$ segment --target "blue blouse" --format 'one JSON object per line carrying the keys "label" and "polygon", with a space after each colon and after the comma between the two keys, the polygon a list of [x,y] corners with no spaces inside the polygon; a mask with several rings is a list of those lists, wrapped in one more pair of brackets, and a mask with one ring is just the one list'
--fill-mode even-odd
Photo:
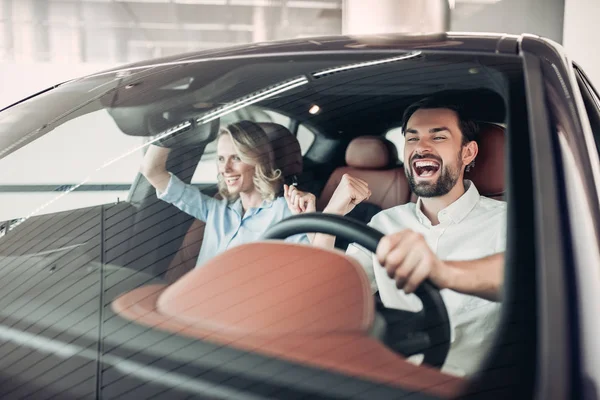
{"label": "blue blouse", "polygon": [[[273,201],[263,201],[259,207],[248,209],[242,218],[242,204],[239,198],[233,202],[229,202],[225,199],[221,200],[205,195],[197,188],[192,185],[186,184],[173,174],[169,173],[171,177],[164,192],[156,191],[158,198],[172,204],[184,212],[206,223],[203,241],[196,265],[198,267],[225,250],[241,244],[260,240],[267,229],[271,226],[292,215],[284,198],[280,196]],[[306,234],[299,234],[285,239],[289,242],[310,243]]]}

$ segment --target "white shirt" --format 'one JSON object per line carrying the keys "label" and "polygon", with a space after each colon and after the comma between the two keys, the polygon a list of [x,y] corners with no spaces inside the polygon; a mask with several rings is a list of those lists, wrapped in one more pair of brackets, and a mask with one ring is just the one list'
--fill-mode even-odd
{"label": "white shirt", "polygon": [[[505,250],[506,238],[506,203],[481,196],[473,183],[465,179],[466,192],[456,201],[438,213],[439,224],[434,226],[421,210],[421,198],[415,203],[404,204],[380,212],[373,217],[369,225],[385,234],[395,233],[407,228],[421,233],[432,250],[441,260],[468,260],[481,258]],[[442,289],[441,294],[448,311],[451,327],[451,343],[450,350],[442,371],[460,376],[468,376],[476,372],[480,363],[490,350],[499,319],[500,304],[447,289]],[[385,307],[418,312],[422,307],[420,300],[413,294],[408,295],[403,291],[396,288],[394,280],[388,277],[386,271],[378,262],[373,253],[354,243],[348,247],[347,254],[357,259],[365,269],[370,280],[373,293],[378,290]],[[419,357],[410,357],[414,361]]]}

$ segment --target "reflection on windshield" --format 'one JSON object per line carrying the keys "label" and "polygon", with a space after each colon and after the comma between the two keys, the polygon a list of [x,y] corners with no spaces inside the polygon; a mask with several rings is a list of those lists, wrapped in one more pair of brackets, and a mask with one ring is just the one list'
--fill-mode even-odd
{"label": "reflection on windshield", "polygon": [[316,78],[335,73],[350,70],[367,67],[373,66],[405,60],[417,57],[421,55],[422,51],[416,51],[405,55],[377,60],[358,63],[332,68],[313,73],[312,76]]}
{"label": "reflection on windshield", "polygon": [[[330,67],[311,72],[278,82],[247,94],[210,110],[196,110],[198,115],[191,114],[184,120],[174,120],[170,126],[149,138],[145,136],[141,142],[136,144],[120,154],[98,162],[99,166],[85,171],[78,162],[78,173],[83,174],[77,182],[71,182],[57,186],[55,190],[60,193],[44,202],[26,213],[11,216],[20,218],[15,226],[48,209],[52,210],[52,205],[88,183],[98,181],[94,178],[104,170],[135,154],[142,154],[149,145],[167,137],[185,132],[207,123],[218,120],[247,107],[310,83],[307,75],[316,78],[323,77],[334,73],[391,63],[418,57],[422,53],[418,51],[393,57],[388,57],[355,63],[347,63],[337,67]],[[85,94],[89,97],[84,103],[91,103],[101,95],[116,89],[118,82],[125,78],[131,77],[132,72],[128,70],[119,70],[93,75],[87,78],[75,81],[54,91],[57,95],[66,96],[66,89],[78,94],[73,99],[81,100]],[[166,82],[155,89],[150,88],[151,91],[173,89],[174,82],[178,91],[181,83],[186,83],[188,89],[194,79],[183,79],[178,75],[175,80]],[[30,132],[15,142],[1,150],[0,154],[9,153],[26,141],[39,134],[39,129]],[[18,114],[26,110],[28,102],[24,102],[24,110],[14,109],[9,112]],[[74,117],[65,113],[62,118],[64,124]],[[11,114],[2,114],[5,124],[11,120]],[[73,101],[65,107],[75,109],[79,106]],[[137,159],[127,164],[137,164]],[[149,69],[147,65],[139,69]],[[156,80],[164,79],[157,75]],[[112,100],[106,105],[115,104]],[[60,110],[56,109],[55,113],[60,114]],[[82,131],[89,130],[83,126]],[[120,134],[128,133],[120,130]],[[144,131],[144,126],[138,128]],[[189,60],[183,64],[190,64]],[[95,102],[94,108],[99,102]],[[114,146],[115,150],[120,147]],[[0,130],[2,124],[0,120]]]}

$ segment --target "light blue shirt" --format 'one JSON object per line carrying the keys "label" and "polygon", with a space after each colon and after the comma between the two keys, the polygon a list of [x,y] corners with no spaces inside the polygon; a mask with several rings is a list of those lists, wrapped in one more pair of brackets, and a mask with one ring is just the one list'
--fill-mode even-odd
{"label": "light blue shirt", "polygon": [[[156,191],[158,198],[175,206],[184,212],[206,223],[203,241],[196,265],[196,268],[220,253],[237,245],[260,240],[269,227],[292,215],[284,198],[280,196],[273,201],[265,201],[257,208],[249,208],[242,218],[242,206],[240,198],[233,202],[229,202],[225,199],[221,200],[205,195],[197,188],[182,181],[170,172],[171,177],[164,192]],[[299,234],[286,239],[287,242],[310,243],[306,234]]]}

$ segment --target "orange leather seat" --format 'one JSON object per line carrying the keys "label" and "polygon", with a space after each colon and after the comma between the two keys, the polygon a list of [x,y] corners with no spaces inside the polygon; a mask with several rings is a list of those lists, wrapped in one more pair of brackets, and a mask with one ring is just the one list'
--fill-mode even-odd
{"label": "orange leather seat", "polygon": [[500,200],[504,199],[505,189],[505,129],[500,125],[485,123],[487,124],[480,124],[480,129],[478,143],[479,152],[476,158],[474,167],[469,171],[465,173],[465,179],[469,179],[474,183],[481,195]]}

